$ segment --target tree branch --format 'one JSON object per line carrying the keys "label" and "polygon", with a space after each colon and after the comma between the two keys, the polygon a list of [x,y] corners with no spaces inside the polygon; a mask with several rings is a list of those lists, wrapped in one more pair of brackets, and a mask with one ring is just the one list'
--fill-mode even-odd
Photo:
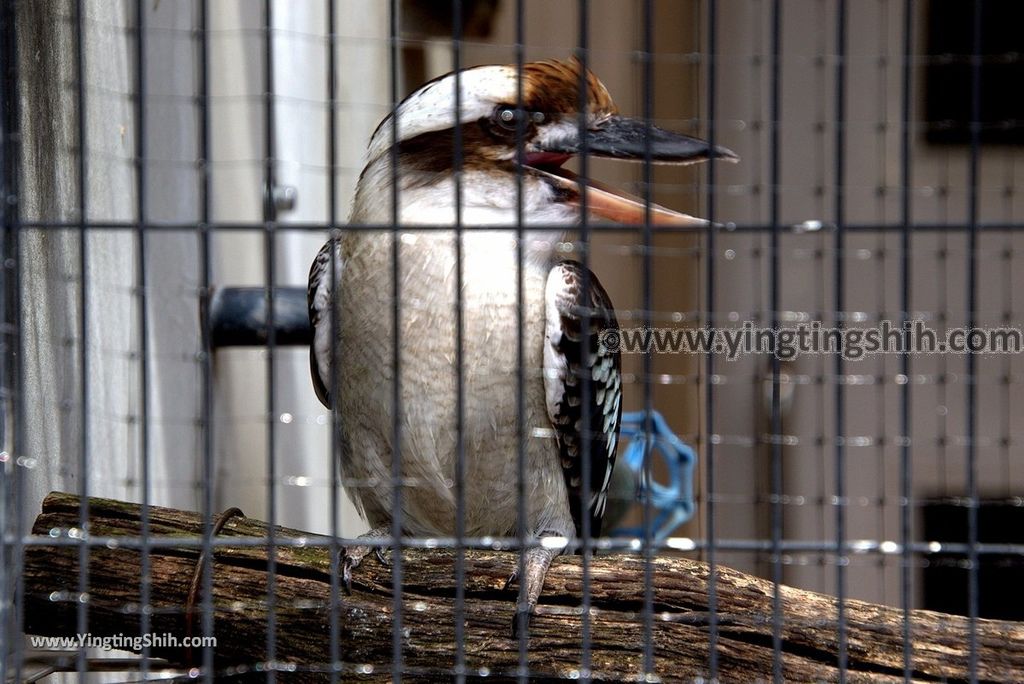
{"label": "tree branch", "polygon": [[[322,680],[330,664],[330,550],[322,547],[278,546],[273,607],[276,618],[276,657],[289,681]],[[652,636],[657,674],[666,680],[709,676],[708,565],[675,556],[654,559],[654,615]],[[403,666],[407,678],[436,678],[450,672],[454,664],[454,554],[444,550],[408,550],[403,553]],[[216,546],[212,568],[217,668],[255,669],[266,657],[268,604],[266,546]],[[591,564],[591,667],[595,679],[635,679],[642,672],[645,637],[643,615],[644,559],[618,555],[596,557]],[[515,675],[520,650],[510,631],[516,593],[502,587],[517,563],[515,552],[465,551],[465,656],[468,675],[486,672],[492,679]],[[726,682],[772,678],[773,583],[719,566],[716,583],[719,677]],[[370,555],[355,572],[352,596],[341,595],[337,610],[344,676],[389,677],[392,658],[392,570]],[[162,544],[151,548],[151,632],[201,635],[199,615],[187,627],[185,609],[200,548],[174,545],[175,539],[202,535],[201,516],[192,512],[150,507],[150,539]],[[552,565],[529,636],[530,673],[553,678],[580,674],[582,569],[577,557],[562,557]],[[837,604],[835,598],[782,586],[782,675],[789,681],[837,681]],[[25,620],[28,633],[70,636],[77,632],[78,547],[30,545],[25,554]],[[89,551],[89,629],[93,635],[139,634],[140,551],[127,545]],[[847,599],[845,606],[849,681],[903,681],[903,613],[895,608]],[[968,679],[968,620],[963,617],[913,610],[911,619],[913,677],[921,680]],[[1024,679],[1024,624],[978,620],[978,678],[984,682]],[[139,537],[139,505],[94,498],[90,500],[90,535]],[[72,494],[50,493],[33,528],[33,534],[51,536],[78,527],[79,499]],[[266,523],[238,516],[228,521],[218,538],[267,537]],[[160,647],[152,652],[178,664],[202,662],[202,652]],[[275,537],[323,542],[324,538],[278,526]]]}

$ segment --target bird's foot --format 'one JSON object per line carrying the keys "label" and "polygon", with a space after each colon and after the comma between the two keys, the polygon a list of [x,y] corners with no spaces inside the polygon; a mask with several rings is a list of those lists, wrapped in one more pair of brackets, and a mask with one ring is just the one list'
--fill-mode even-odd
{"label": "bird's foot", "polygon": [[[347,595],[351,595],[352,576],[353,570],[358,567],[366,556],[373,552],[379,561],[386,566],[390,566],[391,562],[388,547],[378,546],[353,545],[340,548],[339,559],[342,587]],[[391,529],[390,525],[381,525],[360,536],[359,539],[390,537]]]}
{"label": "bird's foot", "polygon": [[[525,581],[521,587],[522,591],[520,595],[523,600],[517,600],[516,609],[512,624],[512,637],[518,639],[521,633],[526,633],[528,629],[542,590],[545,578],[548,570],[554,557],[558,555],[559,550],[542,547],[535,547],[526,551],[524,561]],[[503,590],[507,590],[515,583],[520,580],[518,566],[506,581]]]}

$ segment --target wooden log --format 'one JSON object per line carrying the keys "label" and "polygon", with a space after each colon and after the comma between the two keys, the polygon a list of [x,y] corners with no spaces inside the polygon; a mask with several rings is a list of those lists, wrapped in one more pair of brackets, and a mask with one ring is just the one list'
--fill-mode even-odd
{"label": "wooden log", "polygon": [[[274,581],[276,661],[267,665],[268,581],[266,546],[217,546],[212,562],[215,652],[218,677],[257,673],[269,665],[290,681],[320,681],[330,667],[330,551],[319,546],[277,546]],[[446,550],[406,550],[402,556],[402,665],[407,679],[444,679],[454,666],[454,553]],[[656,672],[664,681],[708,676],[709,651],[708,602],[709,567],[700,561],[660,556],[653,561],[654,609],[652,637]],[[593,677],[607,680],[634,679],[643,672],[645,562],[634,555],[599,556],[591,564],[590,660]],[[515,552],[475,551],[465,552],[464,655],[468,676],[513,677],[519,662],[519,643],[509,635],[516,593],[502,587],[517,563]],[[772,678],[773,671],[773,583],[719,566],[717,571],[718,673],[723,682]],[[371,555],[355,572],[353,593],[338,600],[340,669],[344,679],[390,677],[392,665],[393,596],[392,570]],[[582,635],[580,604],[582,577],[579,557],[565,556],[554,562],[529,632],[528,661],[531,673],[542,678],[580,677]],[[837,681],[837,602],[833,597],[781,586],[781,675],[788,681]],[[72,545],[26,547],[24,570],[26,632],[67,637],[76,633],[79,548]],[[93,635],[138,634],[140,619],[140,550],[113,545],[90,550],[88,600],[89,629]],[[903,613],[896,608],[847,599],[845,606],[849,681],[901,681],[903,672]],[[920,610],[911,612],[913,679],[968,679],[968,619]],[[173,545],[150,549],[150,632],[187,635],[185,608],[200,549]],[[1024,624],[977,620],[977,677],[982,681],[1024,680]],[[89,533],[95,537],[139,536],[139,505],[94,498],[90,500]],[[78,525],[79,498],[71,494],[51,493],[33,527],[33,534],[59,537]],[[150,538],[163,542],[202,534],[201,517],[194,513],[151,506],[149,513]],[[237,516],[226,523],[219,538],[266,537],[269,528],[261,522]],[[154,648],[153,653],[179,664],[202,656],[177,648]],[[278,526],[275,537],[323,542],[323,538]]]}

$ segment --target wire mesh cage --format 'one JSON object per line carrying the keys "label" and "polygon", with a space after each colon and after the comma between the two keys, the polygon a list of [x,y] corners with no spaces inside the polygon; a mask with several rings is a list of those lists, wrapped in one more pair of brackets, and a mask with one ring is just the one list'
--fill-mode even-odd
{"label": "wire mesh cage", "polygon": [[0,0],[2,290],[0,614],[4,681],[40,681],[74,671],[97,681],[165,679],[365,679],[928,680],[1010,681],[1024,678],[1021,414],[1020,229],[1021,14],[1015,2],[898,0],[442,0]]}

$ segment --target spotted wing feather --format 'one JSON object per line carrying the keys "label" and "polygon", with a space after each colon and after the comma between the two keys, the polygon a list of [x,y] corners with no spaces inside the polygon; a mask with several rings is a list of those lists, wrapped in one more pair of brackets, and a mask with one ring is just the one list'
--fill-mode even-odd
{"label": "spotted wing feather", "polygon": [[[600,332],[618,327],[610,299],[594,274],[577,261],[565,261],[554,267],[549,274],[546,289],[546,328],[544,354],[544,377],[548,414],[555,432],[577,534],[581,534],[584,511],[590,515],[591,536],[599,536],[615,459],[621,416],[621,364],[619,352],[608,350],[600,344]],[[584,459],[589,457],[589,500],[584,507]]]}
{"label": "spotted wing feather", "polygon": [[[334,287],[340,283],[342,271],[342,264],[339,240],[330,238],[322,247],[311,265],[307,290],[308,311],[313,332],[313,341],[310,348],[310,366],[312,382],[317,396],[326,407],[331,408],[331,399],[330,395],[332,348],[334,341],[332,326],[331,309],[334,302]],[[334,264],[334,273],[332,278],[331,267],[332,260]]]}

